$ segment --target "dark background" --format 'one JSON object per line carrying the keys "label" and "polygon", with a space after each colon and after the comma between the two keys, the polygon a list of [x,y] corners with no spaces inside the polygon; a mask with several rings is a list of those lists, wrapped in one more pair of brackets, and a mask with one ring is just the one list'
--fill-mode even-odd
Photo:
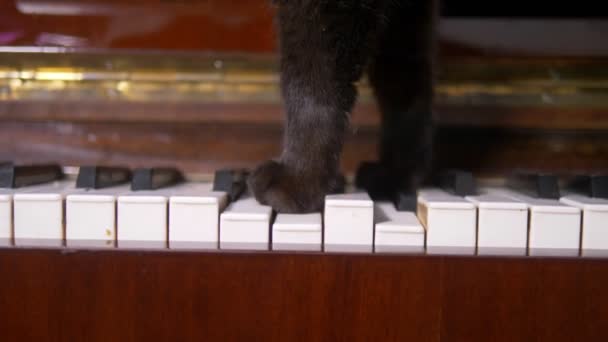
{"label": "dark background", "polygon": [[608,18],[608,10],[602,1],[585,0],[573,1],[546,1],[524,0],[496,1],[470,0],[442,0],[441,15],[448,17],[532,17],[545,18],[549,17],[556,18]]}

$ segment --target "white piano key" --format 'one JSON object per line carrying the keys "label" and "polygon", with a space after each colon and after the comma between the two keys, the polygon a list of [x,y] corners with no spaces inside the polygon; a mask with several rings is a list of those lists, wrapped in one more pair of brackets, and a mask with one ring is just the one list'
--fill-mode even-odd
{"label": "white piano key", "polygon": [[592,198],[583,195],[575,194],[569,194],[559,199],[564,204],[578,208],[582,211],[582,227],[581,254],[584,256],[608,256],[608,199]]}
{"label": "white piano key", "polygon": [[272,236],[272,242],[273,250],[294,250],[317,251],[321,251],[322,247],[322,218],[321,213],[312,213],[308,214],[278,214],[273,225]]}
{"label": "white piano key", "polygon": [[170,196],[169,203],[169,248],[208,249],[217,249],[219,240],[219,216],[226,206],[227,202],[227,194],[224,192],[212,192],[210,183],[201,183],[197,184],[190,184],[176,191]]}
{"label": "white piano key", "polygon": [[101,189],[80,189],[78,193],[71,194],[66,197],[66,245],[71,246],[94,247],[114,247],[116,239],[116,203],[119,195],[129,192],[129,185],[123,185]]}
{"label": "white piano key", "polygon": [[325,200],[324,239],[324,245],[325,251],[362,252],[371,252],[373,249],[374,227],[374,209],[373,202],[367,193],[363,192],[357,192],[353,193],[328,195]]}
{"label": "white piano key", "polygon": [[13,219],[12,215],[13,211],[12,205],[13,199],[13,193],[12,189],[0,189],[0,246],[6,246],[10,245],[13,237]]}
{"label": "white piano key", "polygon": [[450,194],[442,190],[433,188],[421,189],[418,194],[418,200],[417,213],[418,217],[426,229],[426,238],[427,252],[431,253],[450,254],[474,254],[476,245],[476,208],[474,204],[461,197]]}
{"label": "white piano key", "polygon": [[477,222],[477,246],[478,254],[485,255],[491,254],[504,255],[525,255],[527,250],[528,228],[528,208],[525,203],[503,195],[495,194],[484,194],[476,196],[468,196],[465,198],[476,205],[478,213]]}
{"label": "white piano key", "polygon": [[389,202],[379,202],[375,204],[375,229],[374,248],[376,252],[423,252],[425,245],[425,229],[419,221],[414,212],[404,211],[397,211],[393,203]]}
{"label": "white piano key", "polygon": [[580,209],[563,204],[559,200],[535,198],[506,188],[488,188],[486,191],[493,194],[500,194],[526,203],[529,209],[528,244],[528,251],[529,255],[550,256],[576,256],[579,252],[581,213]]}
{"label": "white piano key", "polygon": [[163,248],[167,246],[168,204],[169,195],[167,189],[163,189],[156,190],[130,191],[119,196],[117,202],[117,246],[129,248]]}
{"label": "white piano key", "polygon": [[243,197],[238,200],[230,204],[220,216],[220,249],[240,249],[263,250],[268,250],[270,241],[270,223],[272,215],[272,208],[258,203],[253,197]]}
{"label": "white piano key", "polygon": [[14,241],[16,245],[45,246],[62,246],[64,238],[64,199],[69,193],[78,192],[73,181],[59,181],[48,184],[33,186],[16,189],[13,196],[14,224]]}

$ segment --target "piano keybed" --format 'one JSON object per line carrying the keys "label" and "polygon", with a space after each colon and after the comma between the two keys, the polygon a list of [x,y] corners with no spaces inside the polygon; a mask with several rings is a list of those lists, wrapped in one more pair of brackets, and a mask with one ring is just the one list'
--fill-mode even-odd
{"label": "piano keybed", "polygon": [[426,253],[430,254],[603,256],[608,254],[608,199],[566,191],[556,198],[539,198],[521,188],[506,186],[481,186],[476,190],[439,186],[420,189],[416,194],[415,207],[398,208],[393,201],[373,199],[365,190],[351,187],[344,193],[327,195],[323,212],[297,215],[274,213],[270,207],[260,204],[244,191],[244,177],[232,183],[230,173],[218,173],[215,182],[176,181],[180,178],[160,172],[154,175],[148,169],[147,184],[135,174],[130,184],[116,182],[95,188],[79,186],[75,177],[19,187],[0,189],[0,240],[4,246],[41,246],[45,247],[194,250],[201,249],[381,253]]}

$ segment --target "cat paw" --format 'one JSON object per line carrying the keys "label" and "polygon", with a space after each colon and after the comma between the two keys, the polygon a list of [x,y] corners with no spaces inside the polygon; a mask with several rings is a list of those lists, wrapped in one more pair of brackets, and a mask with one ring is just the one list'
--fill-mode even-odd
{"label": "cat paw", "polygon": [[262,204],[271,206],[276,211],[282,213],[301,213],[318,212],[323,208],[325,195],[340,188],[341,182],[338,177],[328,177],[320,173],[315,173],[314,171],[302,172],[297,173],[291,170],[288,165],[275,161],[267,161],[256,168],[248,178],[248,185],[251,192],[257,200]]}

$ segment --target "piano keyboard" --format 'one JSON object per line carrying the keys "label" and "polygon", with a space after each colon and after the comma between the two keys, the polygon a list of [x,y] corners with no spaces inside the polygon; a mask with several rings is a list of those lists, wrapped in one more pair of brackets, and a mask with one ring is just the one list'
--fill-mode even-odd
{"label": "piano keyboard", "polygon": [[529,210],[528,239],[529,253],[532,255],[555,254],[553,253],[562,254],[577,255],[578,254],[581,225],[581,212],[579,208],[572,206],[565,205],[556,199],[540,198],[535,198],[522,193],[503,189],[489,189],[490,192],[502,194],[520,202],[525,203]]}
{"label": "piano keyboard", "polygon": [[423,253],[438,254],[608,256],[608,201],[603,190],[573,192],[568,188],[555,188],[554,180],[541,177],[527,183],[508,183],[503,187],[479,187],[456,176],[446,184],[420,189],[412,199],[401,193],[396,201],[372,199],[364,188],[326,196],[324,212],[304,214],[278,214],[249,195],[244,186],[246,173],[223,170],[218,172],[214,182],[187,182],[176,170],[159,169],[137,170],[130,177],[118,176],[115,169],[98,169],[82,168],[77,180],[62,176],[33,177],[18,167],[4,165],[2,172],[9,173],[20,182],[2,183],[0,190],[0,246],[25,246],[107,248],[151,248],[386,253]]}

